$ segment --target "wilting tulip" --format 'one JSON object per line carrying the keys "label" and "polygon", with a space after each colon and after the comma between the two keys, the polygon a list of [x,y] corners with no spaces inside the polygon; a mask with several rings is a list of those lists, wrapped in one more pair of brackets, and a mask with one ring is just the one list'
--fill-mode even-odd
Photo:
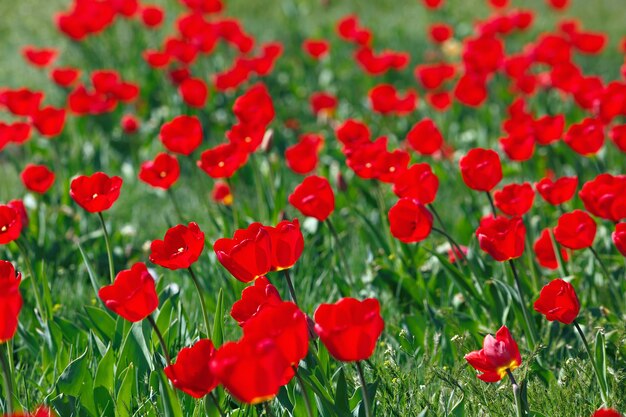
{"label": "wilting tulip", "polygon": [[154,240],[151,244],[151,252],[149,257],[150,261],[160,266],[173,270],[189,268],[200,256],[204,247],[204,234],[195,222],[191,222],[186,226],[181,224],[170,228],[166,233],[163,240]]}
{"label": "wilting tulip", "polygon": [[[558,269],[558,261],[551,238],[549,229],[544,229],[539,237],[534,243],[533,247],[537,260],[542,267],[550,269]],[[560,247],[561,256],[565,262],[569,257],[567,251]]]}
{"label": "wilting tulip", "polygon": [[497,261],[502,262],[522,256],[524,250],[525,236],[526,230],[523,222],[520,217],[509,218],[488,216],[482,219],[476,233],[480,248],[489,254]]}
{"label": "wilting tulip", "polygon": [[180,175],[180,167],[178,161],[175,157],[165,153],[159,153],[153,161],[147,161],[141,164],[139,175],[139,179],[155,188],[168,189],[177,181]]}
{"label": "wilting tulip", "polygon": [[463,180],[468,187],[474,190],[487,192],[493,189],[499,183],[502,178],[502,169],[500,159],[497,153],[493,150],[478,148],[471,150],[461,159],[459,163]]}
{"label": "wilting tulip", "polygon": [[333,304],[321,304],[314,313],[315,330],[331,355],[339,361],[348,362],[366,360],[372,355],[384,327],[384,322],[380,314],[380,306],[378,300],[371,298],[360,301],[353,298],[344,298]]}
{"label": "wilting tulip", "polygon": [[23,300],[19,290],[19,286],[21,281],[21,273],[16,273],[13,264],[7,261],[2,260],[0,263],[0,344],[12,339],[18,327],[18,318],[23,304]]}
{"label": "wilting tulip", "polygon": [[43,165],[28,164],[22,172],[20,176],[23,183],[26,188],[31,191],[42,194],[48,191],[55,181],[55,173]]}
{"label": "wilting tulip", "polygon": [[115,202],[119,198],[121,187],[123,182],[121,178],[117,176],[110,177],[102,172],[97,172],[90,176],[80,176],[72,180],[70,187],[70,195],[78,205],[89,212],[94,213],[98,213],[108,210]]}
{"label": "wilting tulip", "polygon": [[558,221],[557,225],[554,229],[554,236],[557,242],[570,249],[576,250],[591,247],[595,238],[597,226],[594,220],[585,212],[581,210],[575,210],[575,211],[561,215]]}
{"label": "wilting tulip", "polygon": [[509,330],[506,326],[502,326],[497,332],[495,338],[491,335],[487,335],[484,340],[482,350],[471,352],[465,356],[466,361],[479,372],[478,378],[486,382],[495,382],[499,381],[509,372],[513,371],[521,365],[522,359],[517,344],[510,334]]}
{"label": "wilting tulip", "polygon": [[231,311],[231,317],[237,321],[239,325],[243,327],[247,321],[258,314],[265,306],[278,304],[282,301],[277,289],[264,277],[260,277],[254,281],[254,284],[247,287],[242,291],[241,298],[233,304]]}
{"label": "wilting tulip", "polygon": [[313,175],[306,178],[299,184],[289,196],[289,203],[299,210],[303,215],[313,217],[321,221],[326,220],[334,210],[335,206],[335,199],[333,191],[327,179],[323,177]]}
{"label": "wilting tulip", "polygon": [[570,324],[575,320],[579,313],[580,309],[580,304],[573,286],[569,283],[561,279],[555,279],[543,287],[538,298],[534,304],[534,310],[546,316],[547,321],[558,321],[564,324]]}
{"label": "wilting tulip", "polygon": [[192,346],[183,348],[177,356],[176,363],[168,366],[164,370],[165,374],[175,387],[195,398],[201,398],[208,394],[218,385],[219,381],[216,376],[211,370],[210,362],[215,355],[216,350],[211,340],[207,339],[201,339]]}
{"label": "wilting tulip", "polygon": [[390,225],[390,231],[394,237],[405,243],[410,243],[419,242],[427,238],[430,234],[433,220],[432,215],[425,206],[417,200],[410,198],[402,198],[388,211],[388,217]]}
{"label": "wilting tulip", "polygon": [[504,213],[510,216],[522,216],[531,209],[534,201],[535,193],[530,183],[524,183],[522,184],[510,184],[504,187],[500,190],[494,193],[495,206]]}
{"label": "wilting tulip", "polygon": [[240,229],[235,232],[233,238],[223,238],[219,239],[215,242],[213,247],[219,261],[235,278],[243,282],[250,282],[267,273],[272,269],[272,243],[270,233],[265,229],[261,223],[253,223],[246,229]]}
{"label": "wilting tulip", "polygon": [[141,321],[151,314],[158,306],[159,300],[156,292],[154,279],[149,272],[144,263],[136,263],[128,270],[124,270],[118,273],[113,284],[101,288],[98,294],[100,298],[107,307],[128,321],[135,322]]}

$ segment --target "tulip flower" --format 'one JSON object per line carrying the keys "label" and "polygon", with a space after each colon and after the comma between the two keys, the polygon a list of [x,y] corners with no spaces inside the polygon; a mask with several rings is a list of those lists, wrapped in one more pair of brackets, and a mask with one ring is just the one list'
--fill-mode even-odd
{"label": "tulip flower", "polygon": [[237,230],[232,238],[223,238],[219,239],[214,243],[213,247],[219,261],[235,278],[243,282],[250,282],[267,273],[272,269],[272,242],[270,232],[260,223],[253,223],[246,229],[241,229]]}
{"label": "tulip flower", "polygon": [[564,324],[570,324],[575,320],[579,313],[580,305],[576,292],[571,284],[561,279],[555,279],[541,289],[540,295],[534,304],[534,310],[546,316],[547,321],[558,321]]}
{"label": "tulip flower", "polygon": [[521,365],[522,359],[517,344],[510,334],[509,330],[506,326],[502,326],[497,332],[495,336],[487,335],[484,340],[482,349],[480,350],[471,352],[465,356],[466,361],[479,372],[478,378],[486,382],[497,382],[517,368]]}
{"label": "tulip flower", "polygon": [[242,291],[241,298],[233,304],[230,314],[238,323],[242,327],[252,318],[262,311],[266,306],[279,304],[282,301],[277,289],[264,277],[260,277],[255,280],[253,285],[247,287]]}
{"label": "tulip flower", "polygon": [[388,215],[391,233],[396,238],[405,243],[410,243],[419,242],[425,239],[429,236],[432,229],[433,220],[432,215],[425,206],[415,199],[407,198],[401,198],[389,211]]}
{"label": "tulip flower", "polygon": [[55,180],[55,174],[44,165],[40,165],[28,164],[21,173],[20,177],[25,187],[29,190],[43,195],[53,184]]}
{"label": "tulip flower", "polygon": [[502,169],[499,156],[495,151],[486,149],[476,148],[471,150],[461,159],[459,163],[463,180],[468,187],[474,190],[489,192],[499,183],[502,178]]}
{"label": "tulip flower", "polygon": [[418,163],[411,166],[406,170],[397,176],[393,185],[393,192],[400,198],[405,197],[415,199],[424,205],[431,204],[435,199],[439,186],[439,178],[434,174],[430,165],[426,163]]}
{"label": "tulip flower", "polygon": [[495,206],[504,213],[510,216],[521,216],[528,212],[532,207],[535,195],[534,191],[530,183],[525,183],[521,184],[510,184],[504,187],[500,190],[494,193]]}
{"label": "tulip flower", "polygon": [[578,183],[578,177],[562,177],[554,181],[549,178],[544,178],[534,185],[541,196],[541,197],[551,205],[560,205],[570,200],[575,194]]}
{"label": "tulip flower", "polygon": [[156,188],[169,189],[178,179],[180,175],[180,167],[178,161],[175,157],[165,153],[159,153],[153,161],[147,161],[141,164],[139,175],[139,179],[151,186]]}
{"label": "tulip flower", "polygon": [[601,408],[596,411],[591,417],[622,417],[623,415],[619,412],[613,409],[605,408]]}
{"label": "tulip flower", "polygon": [[125,319],[131,322],[137,322],[142,320],[149,316],[158,306],[158,297],[156,292],[154,279],[148,271],[144,263],[136,263],[128,270],[120,271],[112,284],[101,288],[98,294],[100,298],[107,307]]}
{"label": "tulip flower", "polygon": [[326,220],[334,210],[335,206],[335,199],[333,191],[327,179],[325,178],[313,175],[306,178],[301,184],[297,186],[289,197],[289,203],[299,210],[303,215],[313,217],[321,221]]}
{"label": "tulip flower", "polygon": [[120,195],[120,190],[123,182],[121,178],[117,176],[110,177],[102,172],[97,172],[90,176],[81,175],[72,180],[70,187],[70,195],[82,208],[91,213],[99,213],[107,210],[113,205]]}
{"label": "tulip flower", "polygon": [[19,290],[19,286],[22,278],[21,273],[16,273],[15,269],[12,263],[2,260],[0,263],[0,344],[4,343],[13,338],[18,326],[18,318],[23,304],[23,300]]}
{"label": "tulip flower", "polygon": [[430,118],[425,118],[414,125],[407,135],[407,140],[410,146],[418,153],[422,155],[431,155],[440,150],[443,143],[443,137],[435,123]]}
{"label": "tulip flower", "polygon": [[195,222],[190,222],[187,226],[183,225],[178,225],[171,228],[166,232],[163,240],[156,240],[152,241],[151,246],[150,261],[158,265],[172,270],[183,269],[187,269],[199,259],[204,247],[204,234]]}
{"label": "tulip flower", "polygon": [[598,217],[615,222],[619,221],[626,218],[626,175],[622,175],[614,176],[607,173],[599,175],[594,179],[585,183],[579,193],[580,200],[582,200],[586,210]]}
{"label": "tulip flower", "polygon": [[[551,238],[549,229],[544,229],[534,244],[533,247],[537,260],[542,267],[550,269],[557,269],[559,266],[559,261]],[[567,251],[560,247],[561,258],[566,262],[569,258]]]}
{"label": "tulip flower", "polygon": [[615,230],[612,234],[612,239],[615,246],[622,255],[626,258],[626,223],[618,223],[615,228]]}
{"label": "tulip flower", "polygon": [[517,258],[523,254],[525,242],[525,227],[520,217],[509,218],[488,216],[482,219],[476,233],[480,248],[491,256],[497,261],[502,262]]}
{"label": "tulip flower", "polygon": [[170,152],[185,155],[190,155],[202,142],[203,138],[202,127],[198,118],[194,116],[183,116],[176,117],[162,126],[160,132],[160,138],[162,143]]}
{"label": "tulip flower", "polygon": [[0,244],[7,244],[18,239],[21,233],[23,225],[22,222],[22,217],[20,214],[15,208],[8,205],[0,205]]}
{"label": "tulip flower", "polygon": [[215,355],[216,350],[211,340],[207,339],[201,339],[192,346],[184,348],[180,351],[176,359],[176,363],[168,366],[164,369],[165,374],[175,387],[195,398],[201,398],[210,393],[217,386],[219,382],[215,374],[211,371],[210,362]]}
{"label": "tulip flower", "polygon": [[591,247],[595,238],[597,226],[594,220],[585,212],[581,210],[576,210],[572,212],[563,214],[559,219],[557,225],[554,229],[554,235],[557,242],[570,249],[577,250]]}

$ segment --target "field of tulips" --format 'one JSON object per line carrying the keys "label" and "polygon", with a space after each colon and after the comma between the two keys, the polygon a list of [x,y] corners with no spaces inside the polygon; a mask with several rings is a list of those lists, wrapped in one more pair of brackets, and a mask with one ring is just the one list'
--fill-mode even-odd
{"label": "field of tulips", "polygon": [[262,417],[474,417],[622,417],[626,411],[626,61],[626,7],[618,0],[367,0],[24,0],[0,3],[0,290],[0,417]]}

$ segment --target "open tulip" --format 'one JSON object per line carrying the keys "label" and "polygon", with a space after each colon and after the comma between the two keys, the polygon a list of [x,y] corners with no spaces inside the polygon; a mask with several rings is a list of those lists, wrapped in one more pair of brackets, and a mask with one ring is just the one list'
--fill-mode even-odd
{"label": "open tulip", "polygon": [[29,190],[37,193],[44,194],[52,186],[55,180],[55,174],[44,165],[40,165],[28,164],[21,173],[21,179],[25,187]]}
{"label": "open tulip", "polygon": [[19,238],[23,226],[22,217],[18,211],[13,207],[9,205],[0,205],[0,244],[7,244]]}
{"label": "open tulip", "polygon": [[570,200],[575,194],[578,183],[578,177],[562,177],[554,181],[549,178],[544,178],[534,185],[543,199],[552,205],[557,205],[562,204]]}
{"label": "open tulip", "polygon": [[[544,229],[539,238],[534,242],[533,248],[538,261],[542,267],[550,269],[558,269],[558,261],[551,238],[549,229]],[[567,251],[560,247],[561,256],[565,262],[569,257]]]}
{"label": "open tulip", "polygon": [[616,225],[615,231],[612,234],[612,239],[616,247],[621,254],[626,257],[626,223],[620,223]]}
{"label": "open tulip", "polygon": [[223,238],[219,239],[215,242],[213,247],[219,261],[235,278],[243,282],[250,282],[267,273],[272,269],[272,245],[270,233],[264,228],[262,223],[253,223],[246,229],[240,229],[234,232],[233,238]]}
{"label": "open tulip", "polygon": [[158,297],[156,292],[154,279],[149,272],[144,263],[136,263],[128,270],[124,270],[118,273],[113,284],[101,288],[98,294],[100,298],[107,307],[125,319],[132,322],[141,321],[152,313],[158,306]]}
{"label": "open tulip", "polygon": [[176,117],[162,126],[160,132],[160,138],[163,144],[170,152],[185,155],[190,155],[202,142],[203,136],[201,123],[197,117],[193,116],[187,116],[184,115]]}
{"label": "open tulip", "polygon": [[211,340],[207,339],[201,339],[192,346],[183,348],[178,355],[175,364],[167,366],[164,370],[165,374],[175,387],[195,398],[201,398],[208,394],[218,385],[219,381],[210,369],[210,361],[214,356],[216,351]]}
{"label": "open tulip", "polygon": [[102,172],[97,172],[90,176],[80,176],[72,180],[70,187],[70,195],[78,205],[89,212],[94,213],[98,213],[108,210],[115,202],[119,198],[121,187],[123,182],[121,178],[117,176],[110,177]]}
{"label": "open tulip", "polygon": [[231,317],[237,321],[239,325],[243,327],[247,321],[258,314],[265,306],[278,304],[282,301],[277,289],[271,284],[267,278],[260,277],[254,281],[254,284],[247,287],[242,291],[241,298],[233,304],[231,311]]}
{"label": "open tulip", "polygon": [[291,268],[298,260],[304,248],[304,240],[298,219],[294,219],[293,221],[283,220],[274,227],[265,226],[264,228],[269,232],[271,241],[271,256],[272,270],[278,271]]}
{"label": "open tulip", "polygon": [[189,268],[200,256],[204,247],[204,234],[195,222],[191,222],[186,226],[181,224],[170,228],[166,233],[163,240],[154,240],[151,244],[151,252],[149,257],[150,261],[160,266],[173,270]]}
{"label": "open tulip", "polygon": [[160,153],[151,161],[147,161],[141,164],[139,175],[139,179],[155,188],[168,189],[177,181],[180,175],[180,167],[178,161],[175,157],[165,153]]}
{"label": "open tulip", "polygon": [[497,332],[495,336],[487,335],[484,340],[482,350],[471,352],[465,356],[466,361],[479,372],[478,378],[486,382],[496,382],[501,380],[507,373],[512,371],[521,365],[522,359],[517,344],[510,334],[509,330],[506,326],[502,326]]}
{"label": "open tulip", "polygon": [[519,217],[510,218],[489,216],[482,219],[476,233],[480,248],[493,257],[497,261],[502,262],[520,257],[523,253],[524,249],[526,230],[522,219]]}
{"label": "open tulip", "polygon": [[594,220],[585,212],[581,210],[575,210],[572,212],[563,214],[559,219],[557,225],[554,229],[554,235],[557,242],[570,249],[577,250],[591,247],[595,238],[597,226]]}

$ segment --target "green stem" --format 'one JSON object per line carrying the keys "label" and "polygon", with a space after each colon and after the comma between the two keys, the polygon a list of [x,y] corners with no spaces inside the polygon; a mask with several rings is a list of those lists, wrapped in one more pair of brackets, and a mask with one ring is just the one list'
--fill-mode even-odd
{"label": "green stem", "polygon": [[370,408],[369,396],[367,392],[367,388],[363,369],[361,361],[355,362],[359,377],[362,390],[363,399],[362,401],[365,407],[365,417],[372,417],[372,414]]}
{"label": "green stem", "polygon": [[560,272],[563,277],[569,276],[569,273],[567,269],[567,266],[563,257],[559,246],[554,236],[552,229],[548,229],[553,248],[557,261],[558,267]]}
{"label": "green stem", "polygon": [[3,380],[5,385],[6,397],[6,411],[8,415],[11,415],[13,411],[13,388],[11,370],[7,361],[8,355],[7,343],[2,343],[3,348],[1,353],[0,351],[0,360],[2,368]]}
{"label": "green stem", "polygon": [[45,323],[47,320],[47,312],[43,309],[43,305],[39,291],[37,287],[36,278],[28,253],[25,246],[22,245],[24,244],[17,239],[15,242],[24,261],[29,277],[37,308],[42,319]]}
{"label": "green stem", "polygon": [[179,206],[175,196],[171,188],[167,188],[166,192],[172,202],[173,205],[179,219],[180,223],[185,223],[185,219]]}
{"label": "green stem", "polygon": [[146,317],[153,328],[155,332],[156,333],[160,343],[168,366],[171,365],[171,359],[169,355],[167,346],[165,342],[165,340],[154,319],[152,315],[150,315]]}
{"label": "green stem", "polygon": [[335,241],[335,247],[337,250],[340,260],[344,267],[344,271],[348,277],[350,283],[354,284],[355,282],[346,259],[345,254],[343,251],[340,240],[338,234],[331,221],[329,217],[325,221]]}
{"label": "green stem", "polygon": [[604,275],[607,280],[607,283],[610,283],[612,279],[610,273],[604,264],[596,250],[592,247],[594,246],[589,246],[589,248],[602,270]]}
{"label": "green stem", "polygon": [[104,218],[101,212],[98,212],[98,216],[100,220],[101,226],[104,234],[107,252],[109,268],[110,278],[111,283],[113,283],[115,278],[115,273],[112,253],[110,240],[108,232],[106,226]]}
{"label": "green stem", "polygon": [[298,305],[298,301],[297,300],[294,286],[290,276],[289,271],[290,270],[287,269],[283,270],[284,275],[287,282],[288,287],[291,299],[297,305]]}
{"label": "green stem", "polygon": [[297,369],[294,365],[293,369],[294,369],[295,376],[301,389],[307,411],[307,413],[309,417],[313,417],[314,416],[311,405],[310,400],[307,394],[306,389],[304,382],[301,377],[297,371]]}
{"label": "green stem", "polygon": [[602,400],[605,405],[608,405],[608,395],[605,391],[600,374],[589,346],[585,336],[580,326],[576,320],[573,323],[579,335],[590,360],[596,377],[600,388],[600,392]]}
{"label": "green stem", "polygon": [[218,399],[213,392],[210,392],[208,395],[212,400],[219,413],[221,417],[226,417],[226,415],[222,409],[219,403]]}
{"label": "green stem", "polygon": [[516,417],[525,417],[526,415],[521,397],[521,392],[520,388],[515,379],[512,373],[509,369],[505,369],[511,381],[516,408]]}
{"label": "green stem", "polygon": [[493,200],[493,198],[490,192],[488,191],[484,192],[486,193],[491,209],[493,216],[496,217],[497,215],[497,210]]}
{"label": "green stem", "polygon": [[525,323],[528,330],[529,342],[530,349],[533,350],[536,344],[536,337],[534,327],[531,321],[529,313],[527,309],[525,298],[523,294],[522,288],[519,276],[513,260],[511,259],[509,262],[514,278],[517,289],[524,318]]}
{"label": "green stem", "polygon": [[207,338],[211,333],[207,310],[201,287],[198,279],[193,270],[191,266],[188,269],[197,291],[200,301],[201,308],[206,329]]}

